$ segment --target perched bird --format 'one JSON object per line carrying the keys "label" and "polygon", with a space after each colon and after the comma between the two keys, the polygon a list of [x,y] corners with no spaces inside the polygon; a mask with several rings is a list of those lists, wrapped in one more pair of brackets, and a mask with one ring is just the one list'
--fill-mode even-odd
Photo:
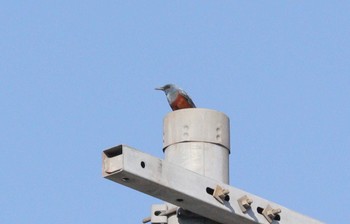
{"label": "perched bird", "polygon": [[194,108],[196,107],[192,100],[185,91],[175,85],[172,84],[168,84],[162,87],[156,88],[156,90],[160,90],[164,91],[165,94],[169,103],[169,104],[173,111],[181,109],[190,108]]}

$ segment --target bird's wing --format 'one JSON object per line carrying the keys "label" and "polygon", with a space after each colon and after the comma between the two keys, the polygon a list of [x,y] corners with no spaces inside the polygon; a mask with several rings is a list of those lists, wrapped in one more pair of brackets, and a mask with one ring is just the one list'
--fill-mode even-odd
{"label": "bird's wing", "polygon": [[189,104],[194,108],[196,108],[195,104],[194,103],[190,97],[184,90],[180,89],[179,88],[180,93],[184,96]]}

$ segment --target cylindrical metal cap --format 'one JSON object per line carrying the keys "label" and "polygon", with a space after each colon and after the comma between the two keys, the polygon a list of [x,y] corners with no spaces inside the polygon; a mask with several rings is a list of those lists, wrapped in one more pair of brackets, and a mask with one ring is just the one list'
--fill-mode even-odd
{"label": "cylindrical metal cap", "polygon": [[170,113],[164,118],[163,129],[163,151],[169,146],[176,143],[187,142],[206,142],[220,145],[230,150],[230,134],[229,119],[224,113],[213,110],[201,108],[192,108],[188,109],[183,109],[174,111]]}

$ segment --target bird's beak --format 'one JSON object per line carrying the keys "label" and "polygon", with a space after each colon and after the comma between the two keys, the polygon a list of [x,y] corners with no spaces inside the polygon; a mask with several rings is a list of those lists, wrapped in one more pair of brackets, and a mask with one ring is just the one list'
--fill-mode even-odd
{"label": "bird's beak", "polygon": [[155,88],[155,90],[160,90],[164,91],[164,87],[159,87]]}

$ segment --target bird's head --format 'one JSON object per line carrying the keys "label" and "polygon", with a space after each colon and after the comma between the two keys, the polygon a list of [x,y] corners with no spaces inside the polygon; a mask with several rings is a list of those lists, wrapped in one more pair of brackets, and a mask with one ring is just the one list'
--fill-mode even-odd
{"label": "bird's head", "polygon": [[173,84],[167,84],[161,87],[155,88],[155,90],[160,90],[165,92],[166,95],[168,92],[173,92],[171,91],[176,90],[177,87]]}

